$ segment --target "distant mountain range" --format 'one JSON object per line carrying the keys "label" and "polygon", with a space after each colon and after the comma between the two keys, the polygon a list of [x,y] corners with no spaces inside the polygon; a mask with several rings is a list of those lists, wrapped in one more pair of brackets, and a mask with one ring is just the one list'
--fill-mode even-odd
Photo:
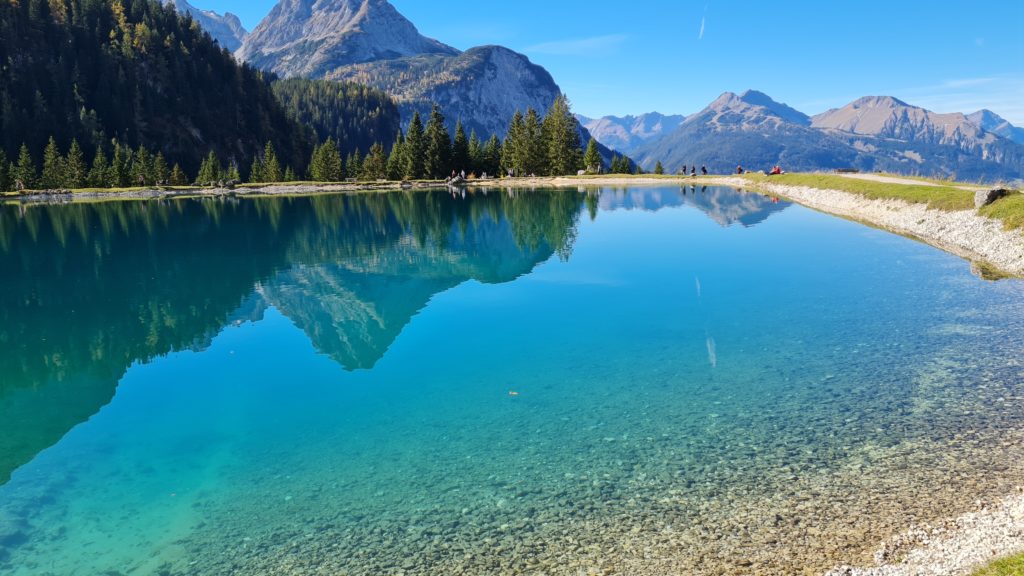
{"label": "distant mountain range", "polygon": [[864,97],[845,106],[811,117],[756,91],[748,91],[739,95],[727,91],[699,113],[687,117],[674,131],[647,140],[633,150],[633,157],[647,170],[660,160],[667,171],[676,171],[684,165],[706,165],[711,172],[730,172],[740,164],[749,169],[766,169],[778,163],[788,170],[814,170],[844,168],[937,176],[953,176],[973,180],[1020,180],[1024,174],[1024,146],[1020,142],[1020,130],[988,110],[967,116],[963,114],[938,114],[887,96]]}
{"label": "distant mountain range", "polygon": [[[589,118],[578,116],[584,141],[593,135],[609,160],[613,149],[629,155],[650,171],[659,160],[669,172],[686,165],[705,164],[713,172],[730,172],[738,165],[761,170],[779,163],[790,171],[842,168],[990,180],[1019,180],[1024,172],[1024,131],[985,109],[972,114],[938,114],[886,96],[864,97],[840,108],[811,117],[752,89],[740,95],[726,92],[702,111],[689,116],[652,113],[639,116]],[[280,75],[355,81],[384,90],[396,99],[406,126],[414,110],[426,115],[434,102],[441,106],[452,126],[458,120],[484,138],[492,133],[504,136],[513,112],[531,107],[545,112],[561,91],[550,74],[525,56],[500,46],[484,46],[462,51],[420,34],[415,25],[399,13],[387,0],[281,0],[251,34],[247,35],[235,17],[195,9],[185,0],[163,0],[189,13],[225,47],[239,46],[235,57]]]}
{"label": "distant mountain range", "polygon": [[636,116],[627,116],[623,117],[607,116],[597,119],[593,119],[577,114],[577,119],[599,142],[611,148],[630,155],[640,145],[674,131],[686,118],[681,115],[665,115],[654,112]]}

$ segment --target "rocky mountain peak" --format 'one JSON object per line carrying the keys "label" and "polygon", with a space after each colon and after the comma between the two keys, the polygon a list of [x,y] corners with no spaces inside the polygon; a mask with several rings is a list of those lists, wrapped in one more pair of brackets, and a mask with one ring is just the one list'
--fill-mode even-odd
{"label": "rocky mountain peak", "polygon": [[891,96],[868,96],[856,100],[839,109],[833,109],[813,117],[812,127],[854,134],[896,139],[912,142],[955,146],[969,151],[989,143],[995,138],[970,121],[961,113],[938,113],[908,104]]}
{"label": "rocky mountain peak", "polygon": [[805,126],[810,125],[810,118],[804,114],[782,103],[777,102],[762,92],[748,90],[740,95],[727,91],[721,95],[699,114],[690,117],[687,121],[702,122],[711,121],[718,124],[744,125],[769,123],[773,124],[790,123]]}
{"label": "rocky mountain peak", "polygon": [[175,7],[180,13],[190,15],[206,31],[225,48],[233,52],[238,49],[246,38],[248,33],[237,16],[229,12],[221,15],[213,11],[200,9],[193,6],[186,0],[163,0],[163,4]]}
{"label": "rocky mountain peak", "polygon": [[988,132],[1011,140],[1019,144],[1024,144],[1024,128],[1017,127],[998,115],[988,109],[983,109],[966,116],[967,120],[976,126]]}
{"label": "rocky mountain peak", "polygon": [[281,0],[249,36],[238,52],[239,58],[259,67],[287,76],[321,77],[341,67],[355,64],[429,54],[453,56],[459,54],[458,50],[421,35],[413,23],[400,14],[387,0]]}
{"label": "rocky mountain peak", "polygon": [[882,108],[893,109],[906,107],[911,108],[914,107],[903,101],[891,96],[867,96],[857,99],[849,105],[854,108]]}

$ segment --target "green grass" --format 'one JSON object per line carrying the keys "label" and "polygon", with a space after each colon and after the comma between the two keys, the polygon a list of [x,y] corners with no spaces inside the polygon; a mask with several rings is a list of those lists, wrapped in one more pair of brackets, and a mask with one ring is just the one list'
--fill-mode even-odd
{"label": "green grass", "polygon": [[[684,176],[672,174],[663,174],[646,173],[642,174],[590,174],[579,176],[573,175],[563,177],[565,178],[585,180],[614,178],[615,179],[627,179],[632,178],[641,179],[655,179],[678,180],[683,178],[690,179],[688,175]],[[695,179],[701,178],[701,176],[696,176]]]}
{"label": "green grass", "polygon": [[837,190],[858,194],[871,199],[897,199],[912,203],[926,204],[932,208],[943,210],[969,210],[974,208],[974,193],[948,186],[909,185],[884,183],[825,174],[787,174],[776,176],[769,176],[746,174],[744,178],[755,183],[769,183]]}
{"label": "green grass", "polygon": [[1006,229],[1024,229],[1024,194],[1019,192],[1003,198],[981,209],[979,213],[984,216],[1003,221],[1004,225]]}
{"label": "green grass", "polygon": [[202,187],[188,186],[144,186],[140,187],[110,188],[91,188],[73,189],[72,194],[93,193],[123,193],[140,192],[156,190],[163,191],[187,191],[200,190]]}
{"label": "green grass", "polygon": [[997,561],[973,573],[972,576],[1024,576],[1024,554],[1023,554]]}

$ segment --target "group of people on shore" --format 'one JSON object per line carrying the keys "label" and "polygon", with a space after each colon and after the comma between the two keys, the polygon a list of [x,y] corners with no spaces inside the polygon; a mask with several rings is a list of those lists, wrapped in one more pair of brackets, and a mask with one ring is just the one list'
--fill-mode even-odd
{"label": "group of people on shore", "polygon": [[[692,176],[696,176],[697,169],[696,165],[692,165],[694,166],[690,166],[689,175]],[[705,165],[702,165],[700,168],[701,174],[705,176],[708,175],[708,171]],[[680,175],[686,175],[688,166],[685,163],[680,171]]]}
{"label": "group of people on shore", "polygon": [[[761,173],[769,176],[785,174],[780,165],[775,165],[770,171],[766,172]],[[745,174],[747,171],[741,166],[743,165],[738,165],[736,169],[736,174],[739,175]]]}

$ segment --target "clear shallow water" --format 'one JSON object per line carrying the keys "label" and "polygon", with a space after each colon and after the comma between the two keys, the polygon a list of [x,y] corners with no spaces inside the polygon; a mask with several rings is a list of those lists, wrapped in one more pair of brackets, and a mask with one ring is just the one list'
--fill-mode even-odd
{"label": "clear shallow water", "polygon": [[453,198],[445,193],[124,203],[0,209],[0,375],[0,572],[17,574],[440,573],[793,573],[860,559],[882,539],[913,523],[949,515],[1019,482],[1024,391],[1024,286],[1018,281],[991,283],[970,276],[968,264],[922,244],[784,203],[727,189],[643,188],[594,192],[544,191]]}

